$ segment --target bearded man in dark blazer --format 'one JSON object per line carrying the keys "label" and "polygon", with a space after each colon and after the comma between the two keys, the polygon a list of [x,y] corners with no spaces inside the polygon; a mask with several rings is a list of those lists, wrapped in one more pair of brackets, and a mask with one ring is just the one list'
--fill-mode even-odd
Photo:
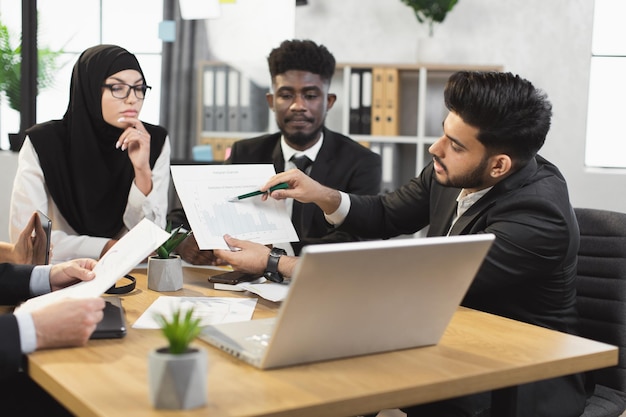
{"label": "bearded man in dark blazer", "polygon": [[[358,233],[365,238],[384,239],[417,232],[428,225],[428,236],[437,236],[493,233],[496,238],[463,301],[464,306],[559,331],[576,334],[578,322],[576,307],[576,283],[577,257],[580,239],[578,224],[571,205],[566,180],[556,166],[538,154],[551,125],[552,107],[545,94],[525,79],[511,73],[461,71],[451,75],[444,90],[444,101],[449,111],[443,122],[441,135],[429,148],[432,160],[419,175],[392,192],[375,196],[356,195],[331,189],[296,170],[278,173],[259,189],[263,192],[278,183],[287,183],[290,188],[271,191],[270,198],[281,199],[290,198],[317,205],[324,211],[327,221],[341,230]],[[580,373],[517,386],[517,415],[538,417],[578,417],[583,413],[587,394],[593,391],[591,382]],[[476,394],[403,409],[409,417],[490,417],[490,392]],[[216,255],[245,272],[255,272],[263,266],[254,260],[268,256],[268,247],[227,237],[226,242],[240,251],[216,250]],[[298,257],[282,256],[277,265],[278,273],[291,277]]]}

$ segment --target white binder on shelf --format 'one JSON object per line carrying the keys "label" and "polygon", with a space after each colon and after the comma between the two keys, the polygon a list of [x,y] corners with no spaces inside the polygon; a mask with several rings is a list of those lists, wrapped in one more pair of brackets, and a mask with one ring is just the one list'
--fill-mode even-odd
{"label": "white binder on shelf", "polygon": [[215,80],[213,67],[209,66],[205,66],[203,72],[203,116],[202,131],[211,131],[215,130],[215,113],[214,104]]}
{"label": "white binder on shelf", "polygon": [[349,103],[350,107],[349,114],[349,134],[361,134],[361,75],[360,70],[353,69],[350,75],[350,92]]}

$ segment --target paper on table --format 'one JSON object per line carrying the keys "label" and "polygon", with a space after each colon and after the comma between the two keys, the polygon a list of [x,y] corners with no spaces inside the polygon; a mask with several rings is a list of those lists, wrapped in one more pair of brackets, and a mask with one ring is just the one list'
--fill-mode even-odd
{"label": "paper on table", "polygon": [[32,298],[19,306],[16,310],[33,311],[63,298],[88,298],[100,296],[118,280],[130,271],[139,263],[148,256],[169,237],[168,233],[149,220],[143,219],[125,235],[112,246],[98,262],[94,269],[96,276],[93,280],[80,282],[63,289]]}
{"label": "paper on table", "polygon": [[161,328],[154,318],[156,314],[162,314],[166,317],[171,317],[174,310],[179,309],[184,312],[191,308],[194,309],[192,316],[201,319],[201,326],[205,326],[213,324],[229,322],[250,320],[253,314],[258,299],[252,298],[216,297],[189,297],[161,296],[151,304],[137,320],[132,326],[133,328],[144,329],[156,329]]}
{"label": "paper on table", "polygon": [[171,166],[172,177],[178,194],[200,249],[229,249],[223,239],[225,233],[237,238],[264,244],[299,241],[298,237],[287,211],[285,202],[272,199],[262,201],[260,196],[243,199],[235,202],[227,201],[232,197],[257,190],[276,172],[272,164],[234,164],[230,165],[209,165]]}
{"label": "paper on table", "polygon": [[289,285],[284,283],[253,283],[243,282],[236,285],[256,294],[267,300],[277,302],[283,301],[287,295],[289,289]]}

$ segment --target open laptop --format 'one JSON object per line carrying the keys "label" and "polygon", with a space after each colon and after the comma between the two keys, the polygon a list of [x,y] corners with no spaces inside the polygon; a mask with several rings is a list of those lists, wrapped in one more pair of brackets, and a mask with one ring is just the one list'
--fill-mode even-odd
{"label": "open laptop", "polygon": [[305,247],[291,281],[289,291],[275,318],[216,324],[204,327],[199,338],[258,368],[265,369],[437,344],[470,285],[495,237],[491,234],[470,235],[310,245]]}

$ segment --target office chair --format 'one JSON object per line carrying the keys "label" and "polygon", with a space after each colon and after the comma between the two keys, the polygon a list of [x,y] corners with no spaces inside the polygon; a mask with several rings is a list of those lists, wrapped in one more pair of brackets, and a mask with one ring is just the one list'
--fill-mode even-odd
{"label": "office chair", "polygon": [[591,372],[596,384],[593,396],[588,399],[582,417],[620,417],[626,408],[626,214],[598,209],[574,208],[580,230],[580,247],[578,255],[577,290],[577,303],[580,320],[579,334],[583,337],[619,346],[619,361],[616,366]]}

